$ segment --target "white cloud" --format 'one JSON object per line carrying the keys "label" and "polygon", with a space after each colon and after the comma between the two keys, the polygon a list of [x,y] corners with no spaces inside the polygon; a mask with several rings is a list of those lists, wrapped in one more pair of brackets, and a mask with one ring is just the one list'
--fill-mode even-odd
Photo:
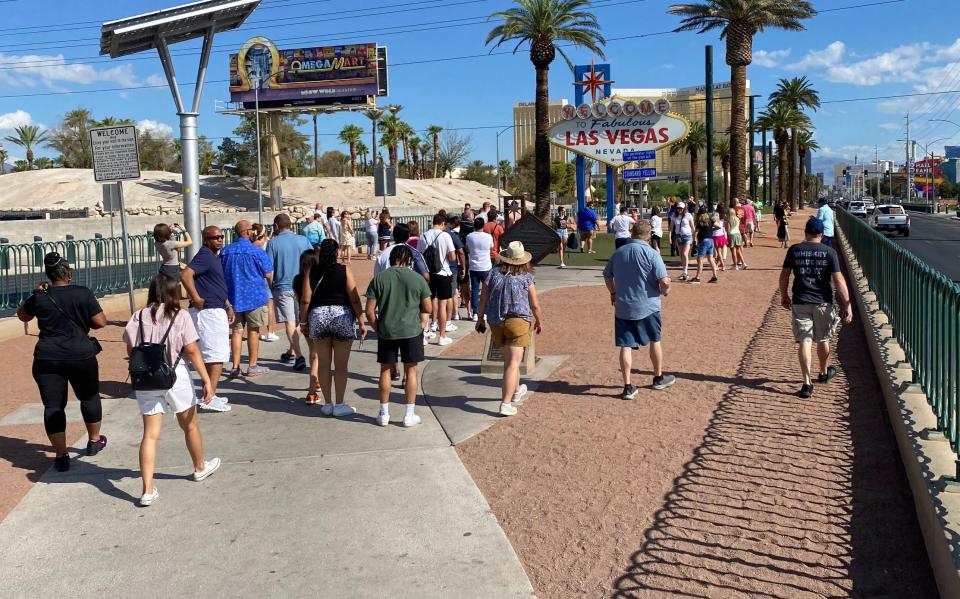
{"label": "white cloud", "polygon": [[771,68],[779,66],[782,60],[791,54],[791,49],[784,49],[782,50],[772,50],[774,51],[757,50],[753,52],[753,64],[760,67]]}
{"label": "white cloud", "polygon": [[167,85],[167,81],[165,77],[158,74],[151,74],[144,79],[144,85],[151,86],[163,85]]}
{"label": "white cloud", "polygon": [[812,50],[799,62],[787,65],[787,68],[793,70],[801,70],[821,68],[827,68],[837,64],[844,54],[846,49],[844,42],[837,41],[830,44],[822,50]]}
{"label": "white cloud", "polygon": [[[108,83],[127,88],[141,87],[145,83],[134,73],[132,64],[119,65],[102,69],[90,64],[69,63],[62,54],[54,55],[20,55],[0,53],[0,84],[23,87],[34,87],[41,85],[56,91],[65,91],[62,84],[87,84]],[[147,80],[157,76],[152,74]]]}
{"label": "white cloud", "polygon": [[144,119],[136,122],[136,125],[139,131],[148,133],[153,137],[171,137],[173,130],[171,126],[165,123],[160,122],[148,119]]}
{"label": "white cloud", "polygon": [[32,116],[28,112],[21,110],[17,110],[17,111],[0,115],[0,131],[7,130],[12,130],[19,126],[28,125],[33,123]]}
{"label": "white cloud", "polygon": [[904,126],[899,123],[880,123],[879,127],[886,130],[899,130]]}

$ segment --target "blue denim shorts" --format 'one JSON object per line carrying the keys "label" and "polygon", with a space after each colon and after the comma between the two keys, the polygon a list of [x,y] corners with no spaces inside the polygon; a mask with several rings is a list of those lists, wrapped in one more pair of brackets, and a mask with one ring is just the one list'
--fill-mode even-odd
{"label": "blue denim shorts", "polygon": [[697,250],[697,257],[707,257],[715,255],[715,247],[713,239],[704,239],[699,242]]}
{"label": "blue denim shorts", "polygon": [[686,234],[678,234],[677,237],[679,245],[691,245],[693,240],[692,235]]}

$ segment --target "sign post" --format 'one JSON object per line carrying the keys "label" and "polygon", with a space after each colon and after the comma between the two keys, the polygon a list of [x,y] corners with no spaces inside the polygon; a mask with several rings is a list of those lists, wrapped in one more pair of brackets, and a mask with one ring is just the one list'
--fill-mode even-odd
{"label": "sign post", "polygon": [[96,182],[116,182],[117,195],[119,203],[124,260],[126,264],[129,302],[131,314],[135,311],[135,304],[132,265],[125,208],[121,181],[140,179],[140,169],[136,130],[133,125],[123,125],[121,126],[90,129],[89,133],[94,172]]}

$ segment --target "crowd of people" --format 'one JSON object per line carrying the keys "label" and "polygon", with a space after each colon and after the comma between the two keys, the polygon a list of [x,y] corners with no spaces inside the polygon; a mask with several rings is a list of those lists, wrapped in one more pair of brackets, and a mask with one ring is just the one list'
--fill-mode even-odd
{"label": "crowd of people", "polygon": [[[193,479],[201,482],[221,466],[218,458],[206,459],[196,411],[231,411],[229,400],[217,391],[228,361],[227,379],[262,377],[271,370],[259,361],[260,342],[272,319],[283,328],[288,346],[279,359],[294,371],[309,371],[305,401],[327,416],[344,417],[357,412],[345,399],[353,344],[376,332],[376,361],[380,365],[378,425],[391,423],[390,397],[394,383],[402,385],[405,408],[400,423],[405,427],[416,426],[417,367],[428,344],[449,345],[458,320],[467,320],[480,334],[487,331],[502,350],[504,365],[498,414],[512,417],[528,388],[520,383],[520,365],[534,333],[540,334],[543,321],[530,254],[518,240],[501,246],[505,218],[487,202],[476,213],[468,203],[458,216],[439,211],[426,231],[415,221],[395,222],[387,210],[363,215],[369,260],[375,259],[372,282],[362,291],[350,266],[354,235],[350,213],[318,209],[298,234],[288,213],[277,214],[269,237],[265,227],[242,219],[234,226],[234,241],[225,246],[225,234],[217,225],[203,228],[200,248],[186,267],[173,270],[171,256],[188,240],[173,241],[174,225],[158,224],[154,234],[162,266],[149,285],[146,306],[132,315],[122,334],[130,360],[131,379],[143,422],[140,463],[143,486],[140,504],[148,507],[160,497],[152,478],[163,413],[175,413],[194,467]],[[761,210],[745,199],[733,207],[720,206],[711,211],[672,200],[664,218],[656,207],[645,220],[624,207],[608,224],[616,246],[602,273],[615,312],[614,333],[623,379],[622,399],[634,399],[640,390],[631,381],[632,352],[647,346],[653,368],[652,388],[661,391],[677,380],[663,370],[661,299],[672,287],[659,246],[665,230],[672,253],[680,256],[682,282],[698,283],[706,260],[714,283],[727,262],[727,248],[734,269],[746,269],[742,254],[760,232]],[[74,389],[88,433],[87,456],[105,449],[108,439],[102,434],[97,355],[102,349],[89,331],[107,325],[103,310],[90,290],[72,284],[73,267],[54,251],[44,259],[47,278],[21,306],[17,314],[25,323],[37,317],[40,330],[32,369],[44,407],[44,424],[55,453],[55,469],[66,472],[70,466],[64,431],[68,383]],[[840,322],[853,318],[849,296],[832,243],[834,220],[831,208],[822,201],[818,213],[805,224],[805,241],[788,248],[780,277],[781,302],[790,311],[804,381],[799,396],[811,397],[814,383],[828,383],[838,371],[829,364],[830,340]],[[553,220],[561,249],[576,234],[580,251],[591,252],[600,220],[589,204],[572,217],[561,207]],[[697,271],[689,278],[689,251],[696,246]],[[198,376],[203,393],[197,397],[187,363]],[[813,371],[812,345],[816,343],[820,370]],[[242,369],[243,338],[247,344],[247,367]],[[785,226],[786,212],[775,216],[778,227]],[[301,350],[301,336],[306,340],[307,356]]]}

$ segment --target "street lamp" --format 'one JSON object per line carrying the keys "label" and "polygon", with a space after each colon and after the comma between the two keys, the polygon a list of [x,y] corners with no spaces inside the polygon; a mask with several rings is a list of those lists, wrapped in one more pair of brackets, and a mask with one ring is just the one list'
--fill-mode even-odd
{"label": "street lamp", "polygon": [[515,127],[513,124],[501,130],[496,133],[496,165],[495,169],[497,176],[497,184],[498,206],[500,211],[503,212],[503,205],[501,195],[501,177],[500,172],[499,143],[499,138],[501,134]]}
{"label": "street lamp", "polygon": [[928,165],[929,169],[929,177],[930,181],[927,187],[929,195],[928,200],[932,203],[934,196],[934,190],[931,185],[935,186],[935,181],[933,165],[933,156],[928,152],[928,148],[935,143],[949,139],[949,136],[931,141],[924,145],[924,154],[925,158],[929,156],[930,161]]}

